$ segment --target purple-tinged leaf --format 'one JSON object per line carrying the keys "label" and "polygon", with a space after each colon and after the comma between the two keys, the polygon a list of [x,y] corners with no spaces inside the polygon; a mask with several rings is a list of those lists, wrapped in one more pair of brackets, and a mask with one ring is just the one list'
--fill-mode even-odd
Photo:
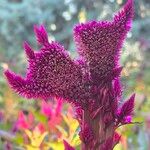
{"label": "purple-tinged leaf", "polygon": [[65,149],[66,150],[76,150],[65,140],[63,140],[64,145]]}
{"label": "purple-tinged leaf", "polygon": [[124,118],[131,115],[133,111],[134,107],[135,94],[133,94],[122,106],[119,111],[118,116],[121,120],[119,121],[123,121]]}

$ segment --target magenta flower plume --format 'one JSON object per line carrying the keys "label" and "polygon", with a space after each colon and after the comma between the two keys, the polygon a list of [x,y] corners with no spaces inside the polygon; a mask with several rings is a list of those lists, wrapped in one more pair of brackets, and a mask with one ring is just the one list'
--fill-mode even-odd
{"label": "magenta flower plume", "polygon": [[[76,111],[76,116],[80,126],[80,130],[79,135],[82,142],[82,150],[112,150],[119,141],[120,137],[115,130],[121,125],[127,124],[131,122],[131,116],[133,111],[135,95],[131,96],[120,108],[118,104],[122,95],[122,87],[120,81],[120,76],[122,69],[119,63],[120,55],[122,46],[128,31],[130,30],[133,17],[133,0],[128,0],[121,10],[115,15],[112,21],[92,21],[82,24],[77,25],[74,29],[74,38],[80,57],[74,61],[62,46],[56,42],[48,42],[48,35],[43,25],[39,27],[35,26],[34,29],[37,41],[41,47],[39,51],[35,52],[27,42],[24,43],[25,52],[29,63],[26,75],[24,78],[16,74],[9,70],[5,70],[5,75],[11,87],[22,96],[28,98],[40,98],[46,100],[52,96],[58,98],[60,98],[74,104]],[[64,140],[64,145],[66,150],[73,150],[73,148]],[[59,112],[60,108],[58,106],[57,111]],[[53,112],[49,111],[47,112],[50,114]],[[46,109],[46,111],[50,109]]]}
{"label": "magenta flower plume", "polygon": [[44,45],[49,44],[48,40],[48,36],[46,31],[44,27],[45,26],[39,26],[41,27],[34,26],[34,31],[36,35],[37,40],[39,44]]}
{"label": "magenta flower plume", "polygon": [[108,80],[107,76],[112,75],[113,69],[116,69],[118,66],[118,62],[120,50],[122,46],[123,40],[125,39],[126,35],[129,30],[131,26],[131,22],[133,17],[133,4],[132,0],[128,0],[128,1],[121,11],[115,15],[114,20],[109,22],[107,21],[100,22],[94,21],[89,22],[84,24],[77,25],[74,29],[75,41],[79,52],[87,62],[89,66],[92,79],[94,82],[99,83],[102,79],[107,78]]}
{"label": "magenta flower plume", "polygon": [[74,61],[70,58],[66,50],[59,44],[55,42],[48,43],[48,37],[45,28],[42,26],[38,27],[35,27],[35,32],[38,42],[44,46],[36,54],[26,41],[24,45],[25,52],[27,56],[29,64],[28,70],[26,74],[26,78],[23,78],[15,74],[10,71],[9,70],[5,71],[5,75],[7,78],[9,83],[14,90],[18,93],[25,97],[30,98],[41,98],[46,99],[50,97],[51,96],[61,97],[74,103],[78,103],[76,101],[80,102],[81,101],[85,101],[89,98],[89,94],[88,90],[85,86],[84,76],[82,72],[81,67]]}

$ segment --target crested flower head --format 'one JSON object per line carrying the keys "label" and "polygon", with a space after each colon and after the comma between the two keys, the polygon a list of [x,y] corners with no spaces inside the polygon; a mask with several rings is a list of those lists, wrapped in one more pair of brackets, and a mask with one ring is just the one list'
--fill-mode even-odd
{"label": "crested flower head", "polygon": [[38,53],[34,52],[33,50],[27,42],[24,43],[24,47],[28,60],[29,64],[28,69],[26,73],[26,77],[24,78],[16,74],[9,70],[5,71],[5,75],[7,78],[9,83],[14,90],[18,93],[25,97],[30,98],[41,98],[46,99],[50,97],[51,96],[62,97],[62,98],[72,102],[77,103],[81,101],[86,101],[89,97],[89,92],[84,80],[84,76],[82,72],[81,66],[70,58],[69,54],[67,52],[61,45],[56,42],[54,42],[48,43],[47,34],[45,28],[41,25],[38,29],[37,25],[35,28],[35,32],[38,42],[43,45],[43,46]]}
{"label": "crested flower head", "polygon": [[23,96],[27,98],[39,98],[46,99],[52,96],[60,97],[69,101],[70,102],[77,103],[81,105],[85,104],[88,100],[93,99],[91,90],[91,86],[94,84],[98,85],[103,82],[107,82],[117,78],[120,74],[122,67],[120,67],[118,62],[120,50],[122,46],[123,40],[125,39],[127,32],[130,28],[133,15],[133,11],[132,0],[128,0],[128,1],[121,11],[115,15],[113,21],[107,21],[101,22],[97,21],[93,21],[83,24],[77,25],[74,29],[74,36],[77,47],[80,55],[80,59],[76,60],[72,60],[67,52],[61,45],[56,42],[48,42],[48,35],[43,25],[39,27],[35,25],[34,29],[37,41],[42,47],[39,52],[35,52],[27,42],[24,43],[24,47],[29,63],[25,78],[18,75],[9,70],[5,70],[5,75],[11,87],[18,93]]}
{"label": "crested flower head", "polygon": [[119,64],[118,63],[119,56],[120,50],[122,46],[123,40],[125,39],[127,32],[130,28],[133,15],[133,9],[132,0],[128,0],[128,1],[121,11],[115,15],[113,21],[105,21],[101,22],[97,21],[93,21],[83,24],[84,23],[77,25],[74,29],[74,35],[76,44],[79,52],[86,61],[88,64],[90,69],[91,77],[94,82],[99,84],[100,81],[110,75],[113,76],[113,70],[117,68]]}

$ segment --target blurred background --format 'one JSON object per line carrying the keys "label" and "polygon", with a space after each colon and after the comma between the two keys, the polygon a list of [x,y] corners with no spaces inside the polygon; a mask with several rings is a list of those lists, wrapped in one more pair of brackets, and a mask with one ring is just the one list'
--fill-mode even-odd
{"label": "blurred background", "polygon": [[[38,100],[26,100],[13,93],[9,88],[3,76],[3,69],[10,68],[16,72],[24,75],[27,65],[27,63],[22,46],[22,41],[29,41],[36,51],[38,48],[33,31],[33,26],[43,24],[46,26],[49,34],[49,39],[59,41],[70,53],[73,58],[77,56],[75,45],[73,41],[73,33],[72,33],[74,25],[80,22],[84,22],[90,20],[109,20],[112,18],[112,14],[118,10],[125,2],[125,0],[35,0],[0,0],[0,150],[26,150],[63,150],[63,139],[65,139],[78,150],[80,145],[80,141],[78,135],[79,130],[77,121],[74,118],[74,114],[73,110],[69,105],[53,99],[47,104]],[[150,150],[150,0],[135,0],[135,15],[132,30],[128,34],[127,39],[122,50],[121,63],[124,67],[122,74],[122,83],[124,91],[122,99],[122,102],[134,92],[136,93],[136,103],[133,121],[138,123],[122,127],[117,131],[122,134],[121,141],[116,147],[115,150]]]}

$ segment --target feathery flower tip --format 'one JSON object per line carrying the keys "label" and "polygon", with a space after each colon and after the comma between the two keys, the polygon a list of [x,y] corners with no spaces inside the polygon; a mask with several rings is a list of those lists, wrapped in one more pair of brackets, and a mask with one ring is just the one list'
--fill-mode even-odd
{"label": "feathery flower tip", "polygon": [[24,49],[26,54],[29,59],[34,59],[35,57],[34,52],[28,43],[25,41],[23,44]]}
{"label": "feathery flower tip", "polygon": [[42,45],[45,45],[49,43],[48,41],[48,37],[45,27],[42,25],[39,27],[35,25],[34,28],[34,30],[38,43]]}
{"label": "feathery flower tip", "polygon": [[6,70],[4,73],[8,81],[12,87],[17,88],[21,88],[19,87],[24,86],[25,82],[25,81],[21,76],[17,75],[11,71],[10,70]]}
{"label": "feathery flower tip", "polygon": [[10,70],[6,70],[4,73],[5,77],[6,77],[9,84],[12,88],[12,90],[13,88],[15,92],[23,96],[24,97],[30,98],[31,97],[26,94],[29,92],[27,88],[26,89],[27,84],[26,80],[21,77],[22,76],[17,75],[11,71]]}
{"label": "feathery flower tip", "polygon": [[125,20],[128,24],[128,20],[130,22],[133,18],[134,14],[133,1],[134,0],[128,0],[124,6],[118,13],[118,14],[115,15],[114,20],[115,21],[119,23],[124,23]]}

